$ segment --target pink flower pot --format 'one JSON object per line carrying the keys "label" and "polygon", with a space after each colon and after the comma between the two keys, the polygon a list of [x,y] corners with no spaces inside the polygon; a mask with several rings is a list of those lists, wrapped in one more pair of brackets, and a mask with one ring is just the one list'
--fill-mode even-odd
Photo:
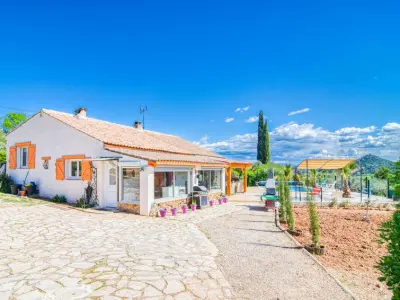
{"label": "pink flower pot", "polygon": [[212,200],[209,201],[210,205],[210,206],[214,206],[214,201]]}
{"label": "pink flower pot", "polygon": [[191,207],[192,211],[196,211],[197,206],[194,204],[192,204]]}
{"label": "pink flower pot", "polygon": [[160,216],[163,217],[165,217],[167,212],[165,209],[162,209],[158,212],[160,212]]}
{"label": "pink flower pot", "polygon": [[185,214],[187,213],[187,206],[185,205],[183,206],[182,207],[182,213]]}
{"label": "pink flower pot", "polygon": [[223,201],[222,198],[219,198],[218,200],[218,204],[221,205]]}
{"label": "pink flower pot", "polygon": [[228,198],[226,197],[224,197],[223,200],[224,203],[228,203]]}
{"label": "pink flower pot", "polygon": [[176,216],[177,214],[177,208],[172,208],[171,211],[172,216]]}

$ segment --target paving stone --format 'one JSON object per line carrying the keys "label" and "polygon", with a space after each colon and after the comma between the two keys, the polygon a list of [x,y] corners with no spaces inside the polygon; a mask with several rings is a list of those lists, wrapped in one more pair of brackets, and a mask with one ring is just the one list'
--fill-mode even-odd
{"label": "paving stone", "polygon": [[95,297],[100,297],[109,295],[115,292],[116,289],[112,287],[108,286],[104,286],[106,287],[103,287],[94,291],[90,294],[90,296]]}
{"label": "paving stone", "polygon": [[[18,300],[29,300],[44,299],[45,295],[38,291],[39,290],[35,290],[28,293],[18,296]],[[8,299],[6,298],[0,298],[3,299]]]}
{"label": "paving stone", "polygon": [[149,286],[145,288],[144,293],[144,297],[154,297],[161,296],[164,294],[160,292],[160,291],[155,288],[151,286]]}
{"label": "paving stone", "polygon": [[116,292],[115,293],[116,296],[126,298],[136,298],[141,297],[142,292],[130,289],[122,289]]}
{"label": "paving stone", "polygon": [[167,281],[167,286],[164,291],[165,294],[175,294],[180,292],[185,291],[185,288],[183,284],[179,281],[175,280],[170,280],[172,281]]}
{"label": "paving stone", "polygon": [[189,293],[187,292],[183,292],[185,293],[181,293],[175,296],[175,300],[191,300],[195,299],[195,297]]}
{"label": "paving stone", "polygon": [[69,267],[77,269],[87,269],[91,268],[96,264],[89,262],[77,262],[70,264]]}

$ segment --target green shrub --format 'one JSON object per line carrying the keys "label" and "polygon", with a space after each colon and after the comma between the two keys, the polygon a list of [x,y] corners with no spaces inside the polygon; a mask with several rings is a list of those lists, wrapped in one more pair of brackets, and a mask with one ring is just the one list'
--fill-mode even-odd
{"label": "green shrub", "polygon": [[87,203],[87,199],[86,201],[85,197],[81,197],[81,198],[77,200],[75,206],[77,207],[86,209],[87,208],[93,207],[94,205],[90,203]]}
{"label": "green shrub", "polygon": [[10,176],[5,173],[1,173],[3,174],[0,174],[0,192],[5,193],[11,193],[11,185],[14,183]]}
{"label": "green shrub", "polygon": [[338,207],[338,203],[337,198],[334,198],[330,201],[332,202],[329,202],[328,206],[331,208],[336,208]]}
{"label": "green shrub", "polygon": [[391,220],[388,221],[381,224],[381,227],[379,228],[380,236],[379,242],[382,244],[387,245],[388,253],[386,256],[381,257],[377,267],[378,269],[383,275],[379,280],[386,283],[389,289],[393,291],[393,299],[400,299],[400,210],[397,210],[393,215]]}
{"label": "green shrub", "polygon": [[320,228],[318,212],[317,207],[312,197],[308,196],[307,203],[308,203],[308,207],[310,219],[310,232],[312,235],[312,240],[314,247],[319,248],[320,246]]}
{"label": "green shrub", "polygon": [[395,185],[394,190],[394,196],[399,197],[400,197],[400,184],[396,184],[398,185]]}
{"label": "green shrub", "polygon": [[295,221],[294,217],[293,206],[291,196],[291,194],[288,181],[285,181],[284,186],[285,200],[286,206],[286,210],[288,226],[291,231],[294,231],[295,229]]}
{"label": "green shrub", "polygon": [[340,207],[345,208],[343,209],[348,209],[350,206],[350,200],[348,199],[342,199],[344,200],[340,203]]}
{"label": "green shrub", "polygon": [[287,222],[287,211],[286,196],[284,184],[283,176],[280,176],[280,179],[278,187],[280,204],[280,221],[283,222]]}
{"label": "green shrub", "polygon": [[51,200],[52,202],[59,203],[66,203],[67,201],[66,197],[62,195],[61,196],[57,195],[55,195]]}

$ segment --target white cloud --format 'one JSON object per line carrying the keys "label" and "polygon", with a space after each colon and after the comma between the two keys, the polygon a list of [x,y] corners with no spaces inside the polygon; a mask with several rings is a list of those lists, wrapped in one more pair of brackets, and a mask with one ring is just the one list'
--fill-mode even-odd
{"label": "white cloud", "polygon": [[[347,127],[332,131],[310,124],[298,124],[294,122],[290,122],[277,127],[270,132],[271,148],[271,154],[273,161],[295,164],[306,158],[319,157],[358,157],[367,154],[374,154],[390,160],[399,160],[400,134],[396,130],[400,129],[400,124],[394,123],[387,124],[380,129],[375,126],[371,126],[363,128],[351,127]],[[243,160],[256,160],[257,138],[257,133],[248,133],[241,135],[236,135],[230,138],[212,143],[206,142],[201,144],[206,148],[226,156],[232,159]]]}
{"label": "white cloud", "polygon": [[335,133],[339,135],[354,135],[371,133],[376,131],[378,127],[374,126],[370,126],[365,128],[347,127],[343,128],[339,130],[336,130]]}
{"label": "white cloud", "polygon": [[242,108],[238,108],[234,111],[237,112],[244,112],[249,110],[250,106],[247,106]]}
{"label": "white cloud", "polygon": [[253,116],[249,118],[244,122],[249,123],[257,122],[259,119],[259,117],[258,116]]}
{"label": "white cloud", "polygon": [[400,130],[400,125],[399,123],[391,122],[392,123],[387,123],[387,124],[383,126],[382,130],[385,131],[395,131]]}
{"label": "white cloud", "polygon": [[290,112],[288,115],[289,116],[297,115],[298,114],[302,114],[310,111],[312,109],[308,108],[306,108],[299,110]]}
{"label": "white cloud", "polygon": [[226,124],[227,123],[229,123],[235,120],[234,119],[233,117],[229,117],[225,119]]}

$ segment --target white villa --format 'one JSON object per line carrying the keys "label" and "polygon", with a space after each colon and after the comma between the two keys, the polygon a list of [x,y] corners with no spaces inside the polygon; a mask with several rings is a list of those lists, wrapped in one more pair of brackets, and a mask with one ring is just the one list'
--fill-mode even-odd
{"label": "white villa", "polygon": [[34,115],[7,135],[7,147],[9,154],[7,165],[7,172],[17,184],[33,182],[38,186],[41,197],[52,197],[56,195],[64,195],[70,203],[82,197],[89,183],[93,189],[92,198],[101,208],[116,208],[120,210],[149,215],[152,209],[161,206],[176,206],[186,201],[194,186],[206,186],[210,198],[222,193],[230,194],[231,173],[231,168],[240,168],[244,170],[244,182],[246,182],[246,170],[251,164],[245,163],[231,162],[222,156],[212,152],[176,136],[164,134],[143,129],[140,121],[131,127],[86,117],[86,108],[77,109],[76,115],[44,109]]}

